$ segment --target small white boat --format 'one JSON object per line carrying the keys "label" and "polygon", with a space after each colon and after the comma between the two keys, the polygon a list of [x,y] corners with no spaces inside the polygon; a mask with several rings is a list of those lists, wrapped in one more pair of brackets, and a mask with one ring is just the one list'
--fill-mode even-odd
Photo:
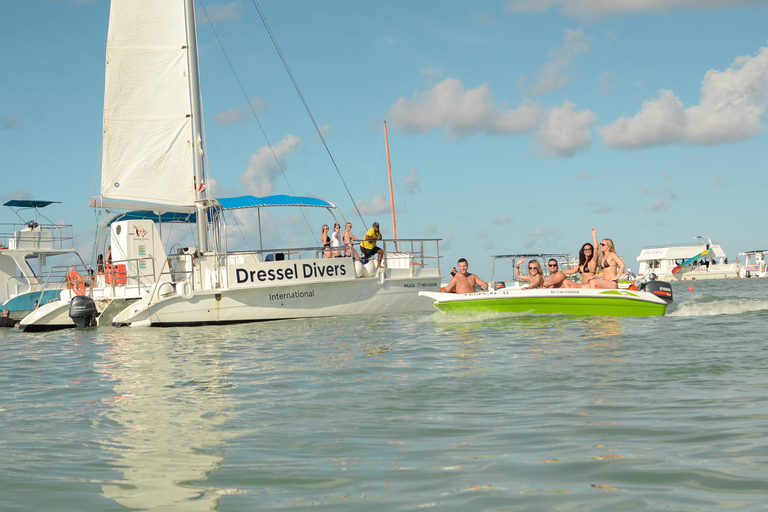
{"label": "small white boat", "polygon": [[[743,265],[739,272],[739,277],[747,278],[760,277],[764,277],[768,276],[768,263],[766,260],[766,255],[768,254],[768,250],[752,250],[739,253],[739,256],[744,256]],[[752,260],[754,257],[754,263]]]}
{"label": "small white boat", "polygon": [[[443,312],[486,312],[528,314],[560,314],[584,316],[664,316],[667,306],[674,300],[670,284],[660,281],[639,282],[627,289],[598,289],[576,288],[523,289],[526,283],[513,279],[506,281],[493,281],[493,275],[489,291],[464,294],[422,291],[418,294],[433,300],[435,308]],[[550,258],[561,259],[563,255],[549,254],[530,254],[493,256],[493,274],[496,273],[496,264],[498,259],[509,259],[514,267],[515,261],[524,257],[528,260],[538,259],[546,263]]]}
{"label": "small white boat", "polygon": [[654,277],[661,280],[676,281],[734,278],[739,277],[741,265],[734,263],[729,263],[725,253],[719,244],[713,243],[709,237],[703,236],[697,236],[698,243],[690,244],[667,245],[644,247],[637,259],[639,263],[638,279],[645,279]]}

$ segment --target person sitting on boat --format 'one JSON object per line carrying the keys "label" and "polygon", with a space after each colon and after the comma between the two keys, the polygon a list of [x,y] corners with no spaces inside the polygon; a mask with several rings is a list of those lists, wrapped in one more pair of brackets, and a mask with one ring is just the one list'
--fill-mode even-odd
{"label": "person sitting on boat", "polygon": [[379,222],[374,222],[371,229],[368,230],[363,240],[360,244],[363,258],[368,260],[378,253],[378,261],[377,268],[381,268],[381,264],[384,253],[383,249],[376,246],[376,240],[381,240],[382,236],[379,230]]}
{"label": "person sitting on boat", "polygon": [[331,236],[331,247],[333,248],[332,255],[334,257],[340,257],[341,253],[340,251],[341,243],[340,225],[337,223],[335,223],[333,232]]}
{"label": "person sitting on boat", "polygon": [[559,264],[557,260],[553,258],[548,260],[548,268],[550,275],[544,280],[543,284],[543,288],[562,288],[566,280],[566,276],[563,271],[559,270]]}
{"label": "person sitting on boat", "polygon": [[321,229],[321,238],[323,249],[323,258],[330,258],[331,256],[330,245],[331,247],[331,240],[328,234],[329,228],[328,224],[324,224]]}
{"label": "person sitting on boat", "polygon": [[352,242],[353,240],[360,241],[352,232],[352,226],[351,222],[347,222],[345,227],[345,231],[343,234],[343,240],[345,248],[344,253],[345,257],[353,256],[355,259],[359,259],[357,252],[354,248]]}
{"label": "person sitting on boat", "polygon": [[626,266],[623,260],[617,255],[613,241],[607,238],[602,240],[599,245],[598,268],[601,272],[591,279],[588,285],[589,288],[614,289],[618,289],[618,278],[624,273]]}
{"label": "person sitting on boat", "polygon": [[525,263],[526,259],[525,257],[519,262],[517,262],[515,266],[516,272],[516,277],[521,280],[529,282],[529,286],[522,288],[523,290],[541,288],[543,284],[543,281],[541,265],[539,261],[534,259],[528,264],[528,276],[520,274],[520,266]]}
{"label": "person sitting on boat", "polygon": [[579,253],[579,263],[577,267],[567,269],[562,272],[567,275],[565,276],[577,273],[581,274],[581,284],[568,280],[563,283],[563,287],[568,288],[577,288],[586,287],[587,283],[594,277],[597,265],[597,258],[595,249],[598,245],[596,238],[596,229],[592,228],[591,232],[594,244],[590,243],[585,243],[582,247]]}
{"label": "person sitting on boat", "polygon": [[476,292],[476,286],[479,286],[483,290],[488,290],[488,283],[487,283],[477,276],[468,272],[468,261],[464,258],[460,258],[457,263],[458,271],[452,278],[443,291],[447,293],[456,292],[454,293],[461,294],[472,293]]}
{"label": "person sitting on boat", "polygon": [[0,328],[11,327],[19,327],[19,323],[15,322],[14,320],[10,318],[10,309],[6,307],[3,311],[3,315],[0,319]]}

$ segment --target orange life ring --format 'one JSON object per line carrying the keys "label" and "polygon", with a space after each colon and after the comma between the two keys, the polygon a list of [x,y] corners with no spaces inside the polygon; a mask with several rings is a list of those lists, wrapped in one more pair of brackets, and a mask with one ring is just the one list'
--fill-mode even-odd
{"label": "orange life ring", "polygon": [[85,283],[83,278],[75,269],[71,269],[66,276],[67,289],[71,290],[77,295],[85,295]]}

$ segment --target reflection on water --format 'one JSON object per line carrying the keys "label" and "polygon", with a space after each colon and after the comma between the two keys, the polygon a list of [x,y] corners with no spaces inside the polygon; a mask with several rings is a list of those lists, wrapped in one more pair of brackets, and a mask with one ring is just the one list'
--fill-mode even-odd
{"label": "reflection on water", "polygon": [[123,474],[122,478],[101,485],[104,496],[132,509],[147,510],[200,510],[214,507],[218,495],[204,486],[208,474],[216,469],[223,457],[218,451],[225,440],[222,425],[229,417],[229,404],[225,393],[227,369],[219,360],[219,348],[215,342],[206,343],[198,337],[192,342],[178,331],[170,336],[160,336],[164,331],[150,330],[123,330],[117,331],[103,331],[111,337],[107,352],[102,354],[102,361],[96,363],[98,371],[113,382],[114,393],[106,406],[105,421],[112,422],[114,427],[108,430],[115,435],[103,440],[104,449],[114,455],[109,464]]}

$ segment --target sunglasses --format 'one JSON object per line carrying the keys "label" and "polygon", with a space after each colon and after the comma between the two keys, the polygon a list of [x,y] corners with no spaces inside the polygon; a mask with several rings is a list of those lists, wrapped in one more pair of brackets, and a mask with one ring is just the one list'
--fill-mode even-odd
{"label": "sunglasses", "polygon": [[602,247],[607,246],[605,245],[607,244],[603,243],[598,244]]}
{"label": "sunglasses", "polygon": [[532,266],[528,267],[529,272],[530,271],[533,270],[537,270],[537,267],[533,266]]}
{"label": "sunglasses", "polygon": [[548,264],[548,267],[556,267],[559,265],[557,264]]}

